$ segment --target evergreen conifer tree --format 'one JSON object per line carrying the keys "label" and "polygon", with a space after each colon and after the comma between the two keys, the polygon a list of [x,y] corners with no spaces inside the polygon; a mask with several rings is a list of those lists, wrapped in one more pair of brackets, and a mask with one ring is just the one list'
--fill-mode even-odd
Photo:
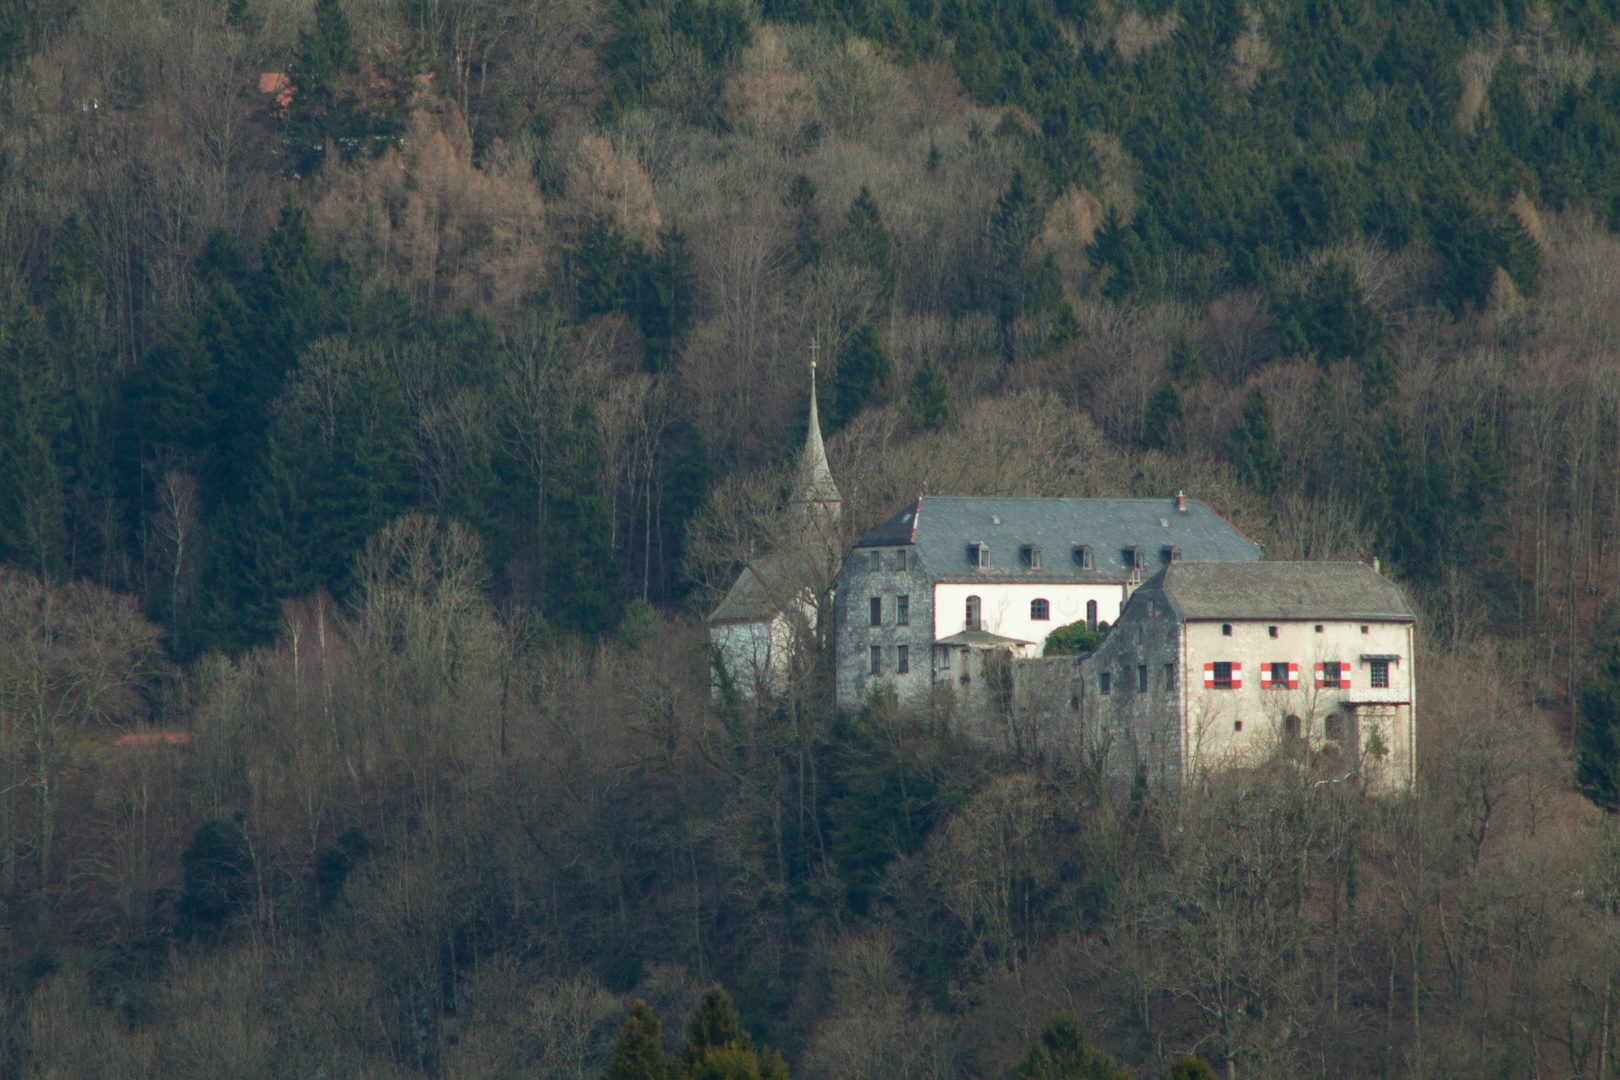
{"label": "evergreen conifer tree", "polygon": [[1083,1025],[1073,1016],[1060,1014],[1049,1019],[1035,1040],[1012,1070],[1013,1080],[1129,1080],[1129,1073],[1108,1054],[1092,1048]]}
{"label": "evergreen conifer tree", "polygon": [[790,184],[783,202],[793,213],[794,252],[801,267],[811,267],[819,264],[825,252],[825,242],[819,237],[820,217],[815,207],[816,185],[808,176],[801,172]]}
{"label": "evergreen conifer tree", "polygon": [[601,462],[589,408],[581,405],[574,418],[573,426],[560,438],[557,456],[548,476],[545,490],[546,512],[544,543],[545,616],[553,626],[595,637],[615,631],[622,613],[618,553],[614,550],[602,487]]}
{"label": "evergreen conifer tree", "polygon": [[1142,445],[1147,449],[1170,450],[1174,425],[1182,418],[1183,412],[1180,393],[1173,380],[1167,380],[1157,388],[1148,403],[1144,418]]}
{"label": "evergreen conifer tree", "polygon": [[751,1039],[741,1027],[731,997],[722,986],[717,984],[707,989],[689,1019],[681,1056],[683,1067],[689,1071],[709,1051],[722,1048],[751,1049]]}
{"label": "evergreen conifer tree", "polygon": [[908,401],[908,408],[917,424],[925,431],[938,430],[947,421],[949,414],[949,389],[944,372],[931,355],[927,355],[914,374]]}
{"label": "evergreen conifer tree", "polygon": [[1576,771],[1577,784],[1589,800],[1610,813],[1620,810],[1620,633],[1611,621],[1596,648],[1591,673],[1582,682],[1579,692],[1579,724],[1575,733]]}
{"label": "evergreen conifer tree", "polygon": [[1202,1059],[1189,1054],[1175,1057],[1167,1065],[1163,1080],[1217,1080],[1216,1075],[1210,1065]]}
{"label": "evergreen conifer tree", "polygon": [[0,556],[48,580],[61,576],[66,541],[64,485],[57,447],[65,423],[55,396],[50,351],[38,318],[26,309],[12,319],[4,348],[0,350]]}
{"label": "evergreen conifer tree", "polygon": [[1232,455],[1241,475],[1261,494],[1270,495],[1276,491],[1281,479],[1281,459],[1277,446],[1270,405],[1263,390],[1257,386],[1252,388],[1245,402],[1241,422],[1233,426],[1230,436]]}
{"label": "evergreen conifer tree", "polygon": [[892,237],[884,224],[876,200],[864,184],[846,212],[846,224],[840,239],[841,254],[852,263],[869,269],[877,281],[880,294],[885,300],[892,296],[894,285],[894,268],[892,258]]}
{"label": "evergreen conifer tree", "polygon": [[635,320],[646,341],[645,366],[650,373],[658,373],[671,367],[695,310],[696,300],[696,282],[691,253],[684,232],[675,224],[660,232],[658,250],[644,260],[645,269],[637,290],[638,298]]}
{"label": "evergreen conifer tree", "polygon": [[646,1002],[639,999],[633,1002],[620,1036],[611,1054],[603,1080],[670,1080],[672,1070],[662,1050],[662,1028],[656,1016]]}
{"label": "evergreen conifer tree", "polygon": [[870,324],[863,323],[851,333],[840,350],[833,381],[834,393],[830,418],[833,430],[843,427],[863,409],[877,400],[888,379],[892,365],[876,332]]}

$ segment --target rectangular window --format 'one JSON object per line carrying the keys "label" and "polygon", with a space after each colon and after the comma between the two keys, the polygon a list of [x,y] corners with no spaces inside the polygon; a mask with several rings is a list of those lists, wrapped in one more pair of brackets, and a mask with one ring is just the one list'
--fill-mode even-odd
{"label": "rectangular window", "polygon": [[1289,690],[1289,664],[1285,662],[1272,662],[1270,666],[1270,685],[1272,689],[1281,690]]}
{"label": "rectangular window", "polygon": [[1232,662],[1213,662],[1213,689],[1233,689]]}
{"label": "rectangular window", "polygon": [[870,674],[880,674],[881,668],[882,650],[880,646],[874,646],[869,648]]}
{"label": "rectangular window", "polygon": [[1371,687],[1382,689],[1389,687],[1389,662],[1385,660],[1375,660],[1370,662]]}
{"label": "rectangular window", "polygon": [[909,595],[901,595],[896,597],[896,625],[904,626],[909,624]]}
{"label": "rectangular window", "polygon": [[868,555],[868,567],[869,571],[875,573],[881,571],[881,552],[874,550]]}
{"label": "rectangular window", "polygon": [[907,569],[907,552],[903,549],[896,552],[896,570],[904,573]]}
{"label": "rectangular window", "polygon": [[1347,673],[1343,669],[1347,666],[1339,662],[1323,662],[1323,683],[1325,688],[1340,688],[1348,682]]}
{"label": "rectangular window", "polygon": [[871,626],[880,626],[882,623],[882,606],[880,597],[872,597],[869,602],[869,620]]}
{"label": "rectangular window", "polygon": [[1031,546],[1026,549],[1029,568],[1033,570],[1038,570],[1042,568],[1042,552],[1040,547],[1036,546]]}
{"label": "rectangular window", "polygon": [[1147,692],[1148,688],[1148,667],[1145,665],[1139,665],[1138,670],[1138,692]]}
{"label": "rectangular window", "polygon": [[973,567],[987,570],[990,566],[990,556],[988,546],[982,543],[977,543],[969,546],[969,562]]}
{"label": "rectangular window", "polygon": [[1087,570],[1094,569],[1094,565],[1093,552],[1091,546],[1081,545],[1074,548],[1076,560],[1081,568]]}
{"label": "rectangular window", "polygon": [[939,650],[939,668],[943,671],[947,671],[951,669],[952,663],[952,654],[953,650],[949,647],[944,647]]}
{"label": "rectangular window", "polygon": [[905,645],[898,645],[896,651],[896,672],[899,674],[904,674],[909,672],[909,646]]}
{"label": "rectangular window", "polygon": [[1164,665],[1165,679],[1165,689],[1172,692],[1175,688],[1175,663],[1167,663]]}
{"label": "rectangular window", "polygon": [[1105,672],[1099,673],[1099,692],[1102,696],[1111,694],[1111,673]]}

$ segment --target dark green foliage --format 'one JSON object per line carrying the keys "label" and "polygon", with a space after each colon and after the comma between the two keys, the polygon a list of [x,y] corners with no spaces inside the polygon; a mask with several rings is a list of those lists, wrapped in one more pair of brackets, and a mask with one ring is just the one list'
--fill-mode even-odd
{"label": "dark green foliage", "polygon": [[745,7],[737,0],[712,0],[703,4],[693,0],[678,0],[670,15],[670,27],[693,41],[698,47],[705,62],[712,67],[720,68],[750,43],[752,35]]}
{"label": "dark green foliage", "polygon": [[691,256],[683,231],[675,224],[659,233],[657,248],[652,252],[625,235],[604,216],[598,214],[589,221],[573,255],[573,270],[579,315],[585,318],[617,311],[628,316],[642,333],[645,344],[644,364],[651,373],[667,370],[673,362],[695,311],[696,285]]}
{"label": "dark green foliage", "polygon": [[1334,259],[1319,268],[1304,291],[1283,301],[1279,313],[1282,347],[1285,353],[1314,356],[1324,365],[1343,360],[1353,360],[1362,371],[1364,396],[1370,406],[1376,406],[1394,383],[1392,362],[1383,344],[1384,326],[1380,317],[1366,301],[1350,266]]}
{"label": "dark green foliage", "polygon": [[1595,646],[1591,673],[1581,682],[1579,693],[1579,717],[1575,733],[1576,778],[1579,788],[1593,803],[1611,813],[1620,810],[1620,636],[1611,622]]}
{"label": "dark green foliage", "polygon": [[639,999],[633,1002],[619,1038],[614,1047],[603,1080],[668,1080],[673,1069],[664,1054],[662,1028],[656,1016],[646,1002]]}
{"label": "dark green foliage", "polygon": [[1229,438],[1231,455],[1240,475],[1259,493],[1269,495],[1275,492],[1281,479],[1281,462],[1269,402],[1263,390],[1257,386],[1251,389],[1244,406],[1241,422],[1233,425]]}
{"label": "dark green foliage", "polygon": [[1144,417],[1142,443],[1144,448],[1163,450],[1170,448],[1177,423],[1181,420],[1183,413],[1180,393],[1173,380],[1167,380],[1159,386],[1149,400]]}
{"label": "dark green foliage", "polygon": [[955,798],[943,785],[937,743],[921,730],[876,723],[870,713],[857,722],[840,721],[832,733],[835,768],[826,810],[832,859],[845,886],[849,906],[856,914],[864,914],[878,894],[884,870],[895,857],[916,852]]}
{"label": "dark green foliage", "polygon": [[1076,1017],[1060,1014],[1047,1021],[1038,1036],[1012,1070],[1013,1080],[1130,1080],[1128,1071],[1107,1054],[1091,1047],[1084,1027]]}
{"label": "dark green foliage", "polygon": [[371,845],[359,829],[351,828],[344,831],[333,844],[317,852],[315,862],[315,875],[318,898],[321,907],[330,907],[341,896],[344,885],[353,869],[371,854]]}
{"label": "dark green foliage", "polygon": [[633,316],[646,341],[645,364],[648,371],[655,373],[669,369],[673,364],[695,310],[697,289],[691,254],[683,231],[676,224],[659,233],[658,249],[647,257],[637,290]]}
{"label": "dark green foliage", "polygon": [[1044,647],[1043,656],[1063,656],[1091,652],[1099,645],[1106,635],[1106,629],[1090,630],[1084,620],[1058,627],[1048,635]]}
{"label": "dark green foliage", "polygon": [[1215,1073],[1206,1061],[1191,1055],[1182,1055],[1172,1059],[1167,1064],[1163,1080],[1217,1080]]}
{"label": "dark green foliage", "polygon": [[299,45],[289,70],[295,93],[283,121],[288,153],[296,171],[301,174],[320,169],[329,141],[347,158],[364,148],[380,153],[403,132],[409,79],[400,78],[394,93],[379,98],[373,86],[371,96],[363,101],[358,92],[359,57],[352,26],[340,0],[316,0],[314,25],[300,34]]}
{"label": "dark green foliage", "polygon": [[0,351],[0,463],[0,556],[49,580],[60,576],[66,544],[64,477],[58,458],[58,446],[65,424],[53,387],[53,369],[49,346],[36,317],[25,311],[17,315],[6,329],[7,339]]}
{"label": "dark green foliage", "polygon": [[832,431],[843,427],[863,409],[877,401],[887,383],[892,364],[875,330],[868,324],[861,324],[849,335],[840,350],[832,384],[833,394],[828,414]]}
{"label": "dark green foliage", "polygon": [[184,885],[178,908],[182,931],[188,937],[204,936],[218,930],[252,895],[253,862],[246,837],[235,820],[217,819],[200,827],[183,854]]}
{"label": "dark green foliage", "polygon": [[555,627],[591,636],[611,634],[617,627],[623,609],[619,564],[612,542],[602,485],[600,457],[589,410],[582,406],[558,447],[556,463],[548,474],[545,490],[544,566],[545,618]]}
{"label": "dark green foliage", "polygon": [[670,8],[642,0],[620,0],[612,16],[612,31],[599,53],[609,82],[597,109],[597,118],[606,124],[647,99],[665,78],[687,62],[687,49],[695,50],[701,59],[703,72],[679,71],[682,76],[701,78],[704,84],[697,99],[683,101],[688,122],[717,126],[723,123],[719,101],[724,76],[753,37],[747,8],[736,0],[678,0]]}
{"label": "dark green foliage", "polygon": [[751,1038],[741,1028],[730,995],[718,984],[707,989],[688,1020],[686,1037],[682,1047],[681,1060],[684,1070],[690,1070],[711,1051],[730,1048],[746,1051],[751,1050]]}
{"label": "dark green foliage", "polygon": [[908,409],[916,423],[925,431],[939,430],[949,418],[949,388],[943,370],[929,354],[914,374],[907,402]]}
{"label": "dark green foliage", "polygon": [[867,187],[862,186],[846,213],[846,223],[836,240],[835,253],[843,260],[868,272],[878,296],[885,301],[892,297],[895,283],[895,270],[892,257],[893,240],[883,221],[877,204]]}
{"label": "dark green foliage", "polygon": [[819,264],[826,250],[826,243],[819,237],[820,218],[815,206],[816,186],[809,177],[801,173],[794,178],[783,200],[784,204],[793,212],[793,245],[794,253],[801,267],[810,267]]}
{"label": "dark green foliage", "polygon": [[1050,255],[1038,263],[1029,257],[1029,248],[1039,233],[1045,209],[1033,185],[1022,170],[1015,170],[1008,187],[998,199],[989,223],[991,308],[1002,327],[1006,359],[1014,360],[1012,325],[1027,315],[1039,314],[1055,306],[1061,295],[1055,262]]}

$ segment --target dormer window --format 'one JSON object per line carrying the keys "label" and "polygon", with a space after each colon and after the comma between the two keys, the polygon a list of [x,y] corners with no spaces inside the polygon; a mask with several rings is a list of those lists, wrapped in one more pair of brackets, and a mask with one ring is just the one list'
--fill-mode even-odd
{"label": "dormer window", "polygon": [[1133,546],[1122,550],[1121,561],[1128,570],[1140,570],[1145,568],[1145,552],[1142,548]]}
{"label": "dormer window", "polygon": [[1094,569],[1094,560],[1093,549],[1088,545],[1076,545],[1074,549],[1074,559],[1081,569],[1088,570]]}
{"label": "dormer window", "polygon": [[1181,561],[1181,551],[1178,545],[1169,545],[1162,548],[1161,553],[1164,563],[1168,564]]}
{"label": "dormer window", "polygon": [[1026,545],[1021,549],[1026,567],[1032,570],[1040,570],[1042,566],[1042,552],[1040,546]]}
{"label": "dormer window", "polygon": [[981,570],[990,568],[990,555],[988,545],[981,542],[968,545],[968,554],[970,565]]}

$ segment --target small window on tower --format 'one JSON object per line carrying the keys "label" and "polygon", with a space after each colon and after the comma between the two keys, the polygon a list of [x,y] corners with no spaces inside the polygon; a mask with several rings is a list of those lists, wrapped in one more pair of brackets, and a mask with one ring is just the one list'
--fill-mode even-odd
{"label": "small window on tower", "polygon": [[880,597],[871,597],[869,603],[869,624],[872,626],[880,626],[882,623],[882,605]]}
{"label": "small window on tower", "polygon": [[880,646],[871,646],[869,650],[870,674],[880,674],[881,668],[882,650]]}
{"label": "small window on tower", "polygon": [[902,626],[909,625],[909,595],[901,595],[896,597],[896,625]]}
{"label": "small window on tower", "polygon": [[1148,667],[1145,665],[1139,665],[1138,670],[1138,691],[1145,693],[1148,689]]}
{"label": "small window on tower", "polygon": [[875,573],[881,571],[881,551],[874,550],[869,553],[868,560],[868,566],[869,572]]}
{"label": "small window on tower", "polygon": [[1165,681],[1165,689],[1172,692],[1175,688],[1175,663],[1167,663],[1164,665]]}
{"label": "small window on tower", "polygon": [[1103,672],[1098,675],[1099,681],[1099,694],[1104,695],[1110,695],[1112,691],[1111,688],[1111,673],[1107,672]]}
{"label": "small window on tower", "polygon": [[898,645],[896,651],[896,672],[899,674],[904,674],[909,672],[909,646],[905,645]]}
{"label": "small window on tower", "polygon": [[904,573],[907,569],[907,552],[903,549],[896,552],[896,570]]}
{"label": "small window on tower", "polygon": [[938,649],[939,662],[938,666],[941,671],[950,671],[952,664],[952,650],[949,646]]}

